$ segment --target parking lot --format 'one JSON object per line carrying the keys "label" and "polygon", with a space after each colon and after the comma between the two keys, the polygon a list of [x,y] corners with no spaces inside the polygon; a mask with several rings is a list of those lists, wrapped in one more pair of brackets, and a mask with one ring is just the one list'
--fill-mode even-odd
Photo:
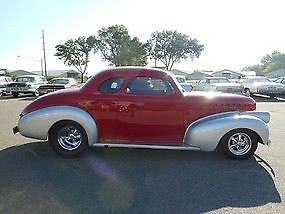
{"label": "parking lot", "polygon": [[285,134],[284,128],[285,114],[285,102],[281,99],[271,99],[264,97],[255,97],[257,104],[257,110],[271,111],[270,136],[272,143],[270,147],[260,145],[255,157],[242,161],[235,161],[226,159],[218,152],[199,152],[132,149],[111,149],[101,148],[92,149],[83,157],[71,159],[62,158],[53,153],[46,142],[25,138],[18,134],[13,136],[12,129],[16,124],[18,116],[23,108],[35,98],[28,96],[16,98],[5,97],[0,99],[0,209],[0,213],[205,213],[285,213],[285,207],[285,148],[284,144]]}

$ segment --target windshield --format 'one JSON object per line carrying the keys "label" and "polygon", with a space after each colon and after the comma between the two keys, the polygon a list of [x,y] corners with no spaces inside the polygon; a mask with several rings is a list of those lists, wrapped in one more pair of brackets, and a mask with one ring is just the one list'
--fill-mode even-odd
{"label": "windshield", "polygon": [[177,81],[180,83],[185,83],[186,81],[186,79],[182,77],[176,77]]}
{"label": "windshield", "polygon": [[69,80],[67,79],[53,79],[49,81],[49,84],[68,84],[69,82]]}
{"label": "windshield", "polygon": [[29,83],[34,82],[35,82],[35,78],[33,77],[17,77],[16,80],[16,82],[31,82]]}
{"label": "windshield", "polygon": [[252,79],[253,82],[264,83],[270,83],[271,81],[269,79],[265,78],[255,78],[257,79]]}
{"label": "windshield", "polygon": [[209,83],[211,84],[216,83],[226,83],[231,82],[227,79],[223,78],[217,78],[215,79],[210,79]]}

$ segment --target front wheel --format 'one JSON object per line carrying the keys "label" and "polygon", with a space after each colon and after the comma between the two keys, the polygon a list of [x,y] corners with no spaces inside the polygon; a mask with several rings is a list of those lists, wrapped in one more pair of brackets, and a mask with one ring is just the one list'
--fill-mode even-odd
{"label": "front wheel", "polygon": [[55,152],[63,156],[68,157],[74,157],[82,154],[82,152],[86,149],[88,142],[88,138],[86,132],[82,126],[75,122],[71,121],[63,121],[54,125],[50,131],[49,136],[49,141],[50,145]]}
{"label": "front wheel", "polygon": [[244,90],[244,94],[249,97],[252,95],[250,91],[250,89],[246,88]]}
{"label": "front wheel", "polygon": [[221,140],[221,147],[223,154],[232,159],[246,159],[253,155],[257,148],[258,144],[255,134],[251,131],[246,129],[236,129],[227,133]]}

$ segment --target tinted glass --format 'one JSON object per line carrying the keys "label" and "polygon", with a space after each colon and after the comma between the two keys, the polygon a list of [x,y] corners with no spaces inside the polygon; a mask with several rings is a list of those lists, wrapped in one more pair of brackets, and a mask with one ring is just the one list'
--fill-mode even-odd
{"label": "tinted glass", "polygon": [[102,83],[101,83],[99,87],[99,91],[103,93],[115,93],[119,91],[124,81],[125,80],[121,77],[116,77],[114,78],[113,78],[106,80]]}
{"label": "tinted glass", "polygon": [[132,80],[128,86],[128,88],[132,94],[171,94],[175,93],[175,91],[171,84],[167,81],[163,79],[148,77],[136,77],[136,78]]}

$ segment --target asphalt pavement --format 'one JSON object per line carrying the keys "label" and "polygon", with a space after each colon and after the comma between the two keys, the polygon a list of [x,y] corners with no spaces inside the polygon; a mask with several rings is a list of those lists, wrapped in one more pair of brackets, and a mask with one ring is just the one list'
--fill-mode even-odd
{"label": "asphalt pavement", "polygon": [[25,138],[18,134],[13,136],[12,129],[16,124],[18,116],[23,108],[35,98],[31,97],[21,97],[16,99],[10,98],[1,98],[0,104],[0,213],[164,213],[285,213],[285,207],[284,199],[285,193],[285,153],[284,138],[285,104],[282,100],[270,99],[260,97],[256,98],[258,110],[267,110],[271,112],[270,133],[272,143],[270,147],[260,145],[255,156],[247,160],[241,161],[228,160],[219,152],[168,151],[163,150],[103,148],[91,148],[83,157],[70,159],[63,158],[53,153],[46,142]]}

